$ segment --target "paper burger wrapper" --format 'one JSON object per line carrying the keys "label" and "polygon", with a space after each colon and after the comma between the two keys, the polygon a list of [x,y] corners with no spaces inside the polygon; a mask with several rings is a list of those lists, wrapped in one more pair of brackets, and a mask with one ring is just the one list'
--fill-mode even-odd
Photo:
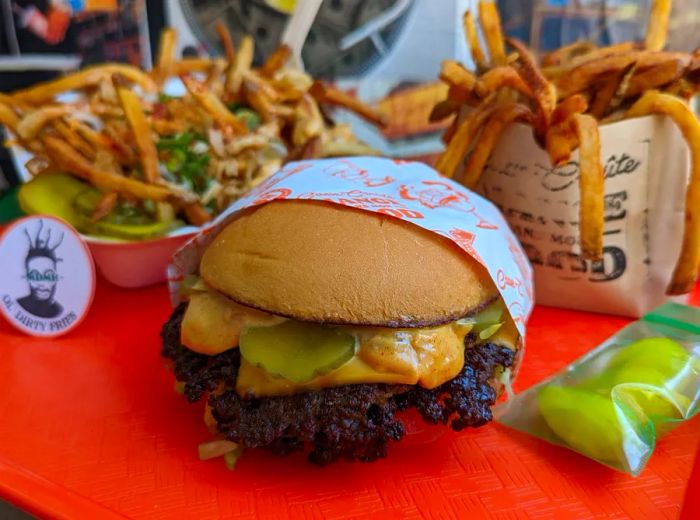
{"label": "paper burger wrapper", "polygon": [[309,200],[322,201],[385,215],[406,221],[449,239],[467,254],[484,265],[498,289],[520,334],[524,335],[525,324],[533,306],[532,271],[525,254],[503,217],[495,206],[480,196],[445,178],[426,165],[415,162],[365,157],[305,161],[290,163],[277,173],[259,185],[220,215],[210,227],[200,233],[175,254],[168,270],[168,275],[172,301],[176,305],[180,300],[179,286],[185,275],[197,272],[203,251],[221,229],[244,209],[264,204],[276,200]]}
{"label": "paper burger wrapper", "polygon": [[601,158],[605,173],[603,260],[585,261],[580,254],[578,152],[573,153],[569,164],[554,168],[547,153],[536,144],[530,127],[520,124],[511,125],[503,134],[492,155],[477,189],[500,208],[521,242],[533,266],[539,304],[636,317],[640,316],[667,300],[665,292],[680,251],[683,230],[685,193],[689,172],[689,153],[681,134],[671,120],[662,116],[649,116],[600,126]]}

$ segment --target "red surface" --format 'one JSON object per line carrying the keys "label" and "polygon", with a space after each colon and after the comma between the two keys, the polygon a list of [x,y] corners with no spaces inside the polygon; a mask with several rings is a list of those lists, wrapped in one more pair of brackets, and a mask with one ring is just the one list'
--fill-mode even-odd
{"label": "red surface", "polygon": [[[120,515],[137,518],[359,518],[451,518],[455,517],[538,518],[678,518],[700,437],[700,423],[697,417],[662,439],[645,471],[636,479],[606,468],[577,455],[496,425],[457,434],[447,431],[432,443],[435,433],[413,435],[412,440],[393,446],[389,458],[370,465],[340,463],[322,470],[306,464],[301,454],[279,460],[265,453],[246,452],[233,473],[228,471],[221,460],[202,462],[197,459],[196,444],[209,438],[201,419],[201,405],[189,405],[173,391],[173,377],[161,366],[158,330],[170,312],[165,286],[135,291],[119,290],[100,280],[93,309],[81,327],[66,337],[54,340],[24,337],[2,322],[0,330],[0,496],[36,514],[66,518],[110,518]],[[600,342],[629,321],[621,318],[538,307],[529,324],[527,355],[516,388],[522,389],[546,377]]]}

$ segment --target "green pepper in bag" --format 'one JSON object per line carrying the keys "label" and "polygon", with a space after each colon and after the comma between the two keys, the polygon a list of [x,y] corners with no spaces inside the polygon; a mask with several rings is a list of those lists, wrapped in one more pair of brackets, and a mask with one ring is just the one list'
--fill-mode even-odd
{"label": "green pepper in bag", "polygon": [[554,377],[520,394],[494,411],[497,421],[573,450],[619,470],[635,475],[641,471],[652,452],[657,438],[678,423],[693,416],[700,406],[700,309],[670,303],[662,306],[642,319],[626,327],[595,350],[576,361]]}

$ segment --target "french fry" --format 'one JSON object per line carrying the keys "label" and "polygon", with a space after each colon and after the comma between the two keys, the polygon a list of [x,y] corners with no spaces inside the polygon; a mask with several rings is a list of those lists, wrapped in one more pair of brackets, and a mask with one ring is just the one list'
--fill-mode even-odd
{"label": "french fry", "polygon": [[666,41],[672,1],[670,0],[652,0],[652,4],[645,39],[645,47],[650,50],[655,51],[659,51],[664,48]]}
{"label": "french fry", "polygon": [[203,208],[201,204],[197,202],[184,204],[183,209],[186,218],[188,222],[196,226],[201,226],[212,220],[212,216]]}
{"label": "french fry", "polygon": [[107,192],[101,197],[94,209],[90,217],[91,222],[95,223],[108,215],[115,207],[118,201],[118,194],[115,192]]}
{"label": "french fry", "polygon": [[459,88],[469,92],[473,91],[477,83],[477,79],[475,75],[460,64],[452,60],[444,60],[441,65],[441,69],[439,75],[439,79],[451,86]]}
{"label": "french fry", "polygon": [[596,89],[590,109],[590,114],[597,119],[603,119],[611,109],[615,108],[614,101],[618,95],[621,100],[625,95],[629,85],[629,80],[632,76],[627,74],[636,66],[634,62],[629,64],[618,72],[613,73],[603,81],[603,83]]}
{"label": "french fry", "polygon": [[94,148],[87,142],[64,120],[60,119],[56,119],[52,125],[59,135],[65,139],[67,143],[68,143],[88,159],[94,160],[96,154]]}
{"label": "french fry", "polygon": [[581,252],[584,257],[591,260],[600,260],[602,256],[604,216],[604,173],[600,157],[600,141],[597,121],[592,116],[585,114],[574,114],[573,123],[578,137],[579,149],[579,182],[581,195],[579,212],[581,243]]}
{"label": "french fry", "polygon": [[244,36],[241,41],[236,58],[229,68],[225,83],[225,91],[231,96],[235,98],[242,84],[244,75],[250,70],[253,62],[255,45],[253,39],[249,36]]}
{"label": "french fry", "polygon": [[11,105],[5,103],[0,100],[0,124],[5,126],[14,133],[17,134],[17,127],[20,123],[20,119],[18,115],[12,110]]}
{"label": "french fry", "polygon": [[585,97],[579,94],[576,94],[560,101],[553,111],[550,120],[550,125],[556,125],[566,121],[575,114],[580,113],[584,113],[588,108],[588,103]]}
{"label": "french fry", "polygon": [[452,140],[457,130],[459,121],[459,117],[454,117],[441,136],[441,140],[443,144],[447,146]]}
{"label": "french fry", "polygon": [[204,84],[187,76],[182,76],[181,79],[187,90],[195,99],[202,108],[216,121],[221,125],[225,127],[229,127],[233,132],[241,134],[247,133],[247,126],[228,109],[219,98],[215,96],[208,90]]}
{"label": "french fry", "polygon": [[321,139],[320,135],[316,135],[318,136],[311,137],[301,148],[299,159],[302,160],[306,160],[321,157]]}
{"label": "french fry", "polygon": [[676,96],[688,101],[695,95],[698,89],[694,83],[684,78],[680,78],[674,82],[665,89],[666,93]]}
{"label": "french fry", "polygon": [[259,74],[264,77],[270,78],[274,76],[275,73],[285,65],[291,55],[291,49],[287,44],[282,44],[270,55],[259,70]]}
{"label": "french fry", "polygon": [[502,66],[507,64],[507,60],[501,26],[500,16],[495,2],[483,0],[479,2],[479,19],[485,38],[489,52],[491,65]]}
{"label": "french fry", "polygon": [[234,64],[236,57],[235,49],[231,35],[225,23],[220,20],[215,23],[215,29],[220,40],[224,51],[224,55],[229,64]]}
{"label": "french fry", "polygon": [[122,176],[95,168],[92,164],[63,140],[54,136],[44,135],[42,140],[51,160],[64,170],[81,178],[106,191],[112,191],[139,199],[159,201],[171,200],[175,197],[168,188],[159,185],[147,184],[138,180]]}
{"label": "french fry", "polygon": [[621,71],[622,78],[613,98],[611,99],[608,111],[610,113],[618,109],[624,101],[626,97],[630,82],[637,70],[637,64],[635,63],[631,64]]}
{"label": "french fry", "polygon": [[284,118],[289,118],[293,116],[294,112],[292,108],[282,105],[275,105],[266,94],[263,87],[258,83],[246,79],[243,83],[243,89],[244,97],[252,108],[261,116],[263,121],[267,123],[275,120],[279,117]]}
{"label": "french fry", "polygon": [[568,63],[576,57],[585,55],[596,49],[596,47],[592,42],[585,40],[580,40],[547,53],[541,58],[541,66],[546,67],[555,66]]}
{"label": "french fry", "polygon": [[601,78],[616,73],[634,63],[636,56],[631,54],[622,54],[620,55],[614,55],[599,59],[586,62],[573,69],[556,81],[557,92],[560,97],[568,97],[574,94],[579,93],[589,88]]}
{"label": "french fry", "polygon": [[512,123],[518,121],[532,124],[534,120],[534,115],[528,107],[522,104],[509,102],[500,104],[493,112],[484,125],[481,132],[473,146],[472,151],[468,158],[461,177],[461,182],[470,189],[474,189],[480,179],[486,164],[503,130]]}
{"label": "french fry", "polygon": [[494,67],[487,71],[478,79],[477,83],[480,84],[482,92],[486,95],[496,91],[504,87],[510,88],[522,94],[527,97],[533,97],[533,92],[531,88],[523,79],[517,71],[512,66]]}
{"label": "french fry", "polygon": [[153,71],[152,76],[158,85],[162,85],[167,78],[173,74],[173,66],[175,62],[177,41],[177,31],[173,28],[167,28],[161,32],[159,43],[158,54],[156,61],[156,65]]}
{"label": "french fry", "polygon": [[137,158],[133,150],[126,141],[125,137],[125,133],[122,129],[118,129],[117,125],[109,124],[103,127],[102,134],[107,144],[107,148],[113,152],[121,164],[128,165],[135,165]]}
{"label": "french fry", "polygon": [[441,121],[459,112],[461,105],[451,99],[447,98],[434,106],[429,116],[429,121],[434,122]]}
{"label": "french fry", "polygon": [[630,80],[629,85],[626,91],[626,95],[631,97],[639,95],[648,90],[653,90],[669,84],[678,79],[683,75],[684,69],[683,64],[677,60],[670,60],[663,63],[659,64],[633,75]]}
{"label": "french fry", "polygon": [[208,73],[215,62],[207,58],[185,58],[178,61],[174,61],[169,67],[169,76],[179,76],[184,74],[197,73]]}
{"label": "french fry", "polygon": [[12,98],[22,103],[37,105],[51,100],[59,94],[74,90],[83,89],[97,84],[105,80],[109,80],[113,74],[119,74],[123,76],[146,92],[155,92],[157,87],[154,81],[144,72],[133,66],[121,64],[109,64],[90,67],[54,80],[38,84],[29,88],[16,91],[12,94]]}
{"label": "french fry", "polygon": [[672,295],[688,293],[693,287],[697,278],[700,265],[700,123],[686,103],[670,95],[656,91],[648,91],[626,112],[626,117],[639,117],[649,114],[664,114],[670,117],[679,128],[690,149],[691,161],[691,174],[686,193],[685,210],[685,224],[681,251],[673,273],[671,281],[667,289],[667,294]]}
{"label": "french fry", "polygon": [[292,132],[292,144],[296,146],[300,146],[311,139],[318,137],[323,133],[324,125],[323,118],[318,106],[315,101],[309,94],[305,95],[296,107],[294,117],[294,126]]}
{"label": "french fry", "polygon": [[549,80],[555,80],[566,74],[570,71],[586,63],[593,62],[601,59],[628,54],[634,52],[638,49],[638,45],[634,42],[624,42],[599,48],[595,48],[588,52],[575,57],[569,61],[559,65],[543,66],[542,72]]}
{"label": "french fry", "polygon": [[465,105],[474,106],[480,103],[481,99],[476,97],[474,93],[458,86],[450,85],[448,89],[447,99],[451,101],[460,105],[467,104]]}
{"label": "french fry", "polygon": [[205,80],[205,84],[212,93],[218,97],[222,97],[224,92],[224,85],[223,78],[227,65],[225,61],[220,59],[214,61],[207,72],[207,75]]}
{"label": "french fry", "polygon": [[356,114],[376,126],[384,127],[389,123],[386,115],[371,107],[365,104],[356,98],[342,91],[328,85],[320,81],[315,81],[309,90],[309,92],[319,103],[323,103],[344,108]]}
{"label": "french fry", "polygon": [[357,155],[368,156],[380,156],[381,153],[367,145],[359,142],[345,141],[330,141],[321,144],[321,149],[318,156],[321,157],[340,157]]}
{"label": "french fry", "polygon": [[569,162],[572,151],[579,146],[578,136],[573,126],[572,119],[567,119],[549,127],[545,137],[545,146],[553,165],[560,166]]}
{"label": "french fry", "polygon": [[478,70],[487,68],[487,62],[486,57],[480,43],[472,12],[468,9],[463,16],[463,24],[466,40],[469,46],[473,60]]}
{"label": "french fry", "polygon": [[139,152],[139,160],[141,164],[144,178],[147,183],[154,184],[160,179],[158,154],[150,125],[143,111],[138,95],[128,88],[125,80],[119,76],[114,76],[113,81],[117,94],[119,100],[127,121],[131,129],[134,141]]}
{"label": "french fry", "polygon": [[558,93],[561,97],[567,97],[574,93],[581,92],[589,88],[602,77],[620,70],[635,62],[637,71],[643,71],[674,59],[683,70],[691,64],[691,56],[683,53],[668,52],[635,51],[607,56],[599,59],[588,61],[568,71],[562,76],[555,80]]}
{"label": "french fry", "polygon": [[160,136],[171,136],[183,132],[187,129],[183,121],[177,121],[165,119],[153,118],[150,121],[151,128]]}
{"label": "french fry", "polygon": [[541,73],[528,49],[520,41],[508,37],[507,42],[509,46],[516,50],[519,56],[518,62],[519,66],[518,71],[525,83],[530,86],[538,109],[536,115],[535,126],[536,134],[543,140],[549,125],[551,116],[556,106],[557,100],[557,92],[553,85]]}
{"label": "french fry", "polygon": [[0,92],[0,104],[4,104],[8,107],[12,107],[12,109],[20,111],[25,111],[33,109],[31,105],[22,101],[15,96],[13,96]]}
{"label": "french fry", "polygon": [[24,140],[29,140],[34,139],[45,126],[55,119],[65,116],[75,109],[72,105],[63,104],[61,105],[50,105],[31,111],[20,120],[15,129],[19,137]]}
{"label": "french fry", "polygon": [[497,107],[496,100],[496,95],[492,94],[487,102],[478,105],[475,109],[468,113],[464,119],[460,122],[455,121],[454,133],[451,137],[445,150],[438,158],[435,164],[435,169],[447,177],[452,178],[470,149],[472,141],[475,137],[477,132],[490,117]]}

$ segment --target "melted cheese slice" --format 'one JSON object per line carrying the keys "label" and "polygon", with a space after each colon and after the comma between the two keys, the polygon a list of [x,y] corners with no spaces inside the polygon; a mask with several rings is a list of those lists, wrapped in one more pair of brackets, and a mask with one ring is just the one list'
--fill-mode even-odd
{"label": "melted cheese slice", "polygon": [[[287,395],[300,392],[350,384],[375,383],[420,385],[425,388],[434,388],[453,378],[462,370],[464,363],[464,338],[475,325],[468,320],[459,320],[442,326],[416,329],[396,329],[376,327],[344,327],[358,340],[355,356],[338,368],[309,382],[299,384],[270,374],[242,358],[235,390],[240,395],[265,396]],[[237,346],[242,327],[273,325],[285,319],[238,305],[221,295],[212,291],[192,293],[182,324],[181,335],[182,343],[194,351],[209,355],[215,355]],[[511,321],[507,321],[489,340],[505,344],[515,349],[518,333]]]}
{"label": "melted cheese slice", "polygon": [[183,318],[181,329],[181,342],[191,350],[200,353],[208,355],[216,355],[237,346],[241,331],[246,326],[264,326],[275,325],[285,319],[239,305],[215,291],[198,291],[190,294],[190,300]]}

